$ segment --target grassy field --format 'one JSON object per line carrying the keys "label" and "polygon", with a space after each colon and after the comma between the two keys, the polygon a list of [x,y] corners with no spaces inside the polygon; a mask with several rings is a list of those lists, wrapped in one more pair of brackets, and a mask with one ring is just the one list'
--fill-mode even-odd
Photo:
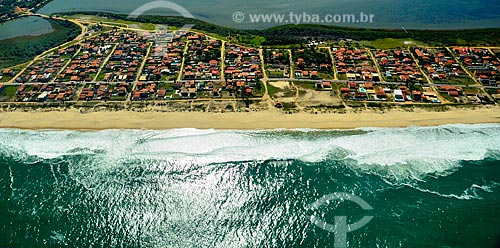
{"label": "grassy field", "polygon": [[284,76],[284,72],[281,70],[266,70],[267,74],[269,78],[283,78]]}
{"label": "grassy field", "polygon": [[273,96],[278,93],[283,91],[282,89],[274,86],[268,83],[267,84],[267,88],[269,96]]}
{"label": "grassy field", "polygon": [[65,16],[66,18],[75,20],[86,21],[101,22],[104,24],[114,25],[124,27],[140,29],[147,30],[155,30],[155,25],[150,23],[145,23],[129,21],[121,20],[116,20],[110,19],[103,17],[91,15],[78,14],[74,14],[76,15]]}
{"label": "grassy field", "polygon": [[303,88],[311,90],[315,90],[316,88],[316,83],[314,82],[310,82],[299,81],[295,82],[296,85]]}
{"label": "grassy field", "polygon": [[7,82],[13,78],[12,76],[0,76],[0,83],[2,83]]}
{"label": "grassy field", "polygon": [[0,101],[4,102],[11,101],[13,100],[16,94],[16,93],[18,86],[10,85],[8,85],[4,87],[4,88],[0,93]]}
{"label": "grassy field", "polygon": [[361,46],[370,47],[375,47],[379,49],[386,49],[403,47],[414,46],[426,46],[426,44],[420,41],[416,41],[412,39],[401,39],[386,38],[382,39],[379,39],[371,41],[363,41],[359,42]]}

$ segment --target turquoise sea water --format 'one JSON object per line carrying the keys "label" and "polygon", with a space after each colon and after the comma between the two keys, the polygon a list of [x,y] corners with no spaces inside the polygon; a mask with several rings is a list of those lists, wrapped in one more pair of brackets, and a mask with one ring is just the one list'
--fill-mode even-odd
{"label": "turquoise sea water", "polygon": [[[305,1],[293,0],[258,0],[250,1],[236,0],[232,1],[222,0],[209,0],[205,1],[191,0],[170,0],[185,8],[196,18],[215,24],[231,27],[247,29],[264,28],[284,24],[282,23],[248,23],[248,14],[288,14],[292,12],[296,14],[302,13],[315,14],[322,16],[329,14],[357,14],[361,12],[375,15],[374,22],[369,24],[351,23],[339,23],[333,25],[342,26],[356,26],[377,28],[410,29],[454,29],[473,28],[500,27],[500,1],[496,0],[415,0],[411,1],[401,0],[328,0]],[[76,11],[92,11],[128,14],[140,6],[154,1],[148,0],[54,0],[38,11],[45,14]],[[148,14],[165,15],[180,15],[176,10],[162,8],[150,9]],[[235,11],[246,13],[246,21],[239,23],[233,22],[232,16]]]}
{"label": "turquoise sea water", "polygon": [[[183,129],[159,131],[135,130],[110,130],[94,132],[66,131],[31,131],[0,128],[0,247],[333,247],[335,235],[312,224],[309,217],[313,214],[332,224],[337,215],[346,215],[350,224],[368,214],[374,216],[373,220],[359,230],[347,234],[348,247],[493,247],[500,235],[500,125],[448,125],[436,127],[415,127],[396,129],[361,129],[345,131],[285,130],[263,131],[226,131]],[[335,192],[344,192],[361,197],[374,208],[368,213],[353,203],[332,201],[314,212],[307,207],[319,198]]]}

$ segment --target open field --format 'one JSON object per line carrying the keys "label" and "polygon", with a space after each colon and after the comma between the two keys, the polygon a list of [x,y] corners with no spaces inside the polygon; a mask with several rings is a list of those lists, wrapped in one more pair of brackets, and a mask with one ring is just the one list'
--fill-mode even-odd
{"label": "open field", "polygon": [[378,39],[371,41],[364,41],[360,42],[360,45],[367,47],[386,49],[402,47],[415,46],[427,46],[426,42],[418,41],[410,38],[404,39],[384,38],[382,39]]}
{"label": "open field", "polygon": [[92,15],[78,14],[74,14],[76,15],[72,15],[66,16],[66,18],[75,20],[84,21],[89,21],[100,22],[104,24],[117,25],[124,27],[139,29],[148,30],[155,30],[155,25],[150,23],[146,23],[130,21],[126,21],[124,20],[107,18],[99,16]]}

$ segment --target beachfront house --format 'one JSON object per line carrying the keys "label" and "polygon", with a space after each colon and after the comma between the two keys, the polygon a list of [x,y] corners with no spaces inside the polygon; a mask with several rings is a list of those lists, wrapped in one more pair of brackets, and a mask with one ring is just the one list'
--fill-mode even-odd
{"label": "beachfront house", "polygon": [[394,98],[396,102],[405,102],[405,97],[404,99],[403,91],[399,89],[393,91]]}

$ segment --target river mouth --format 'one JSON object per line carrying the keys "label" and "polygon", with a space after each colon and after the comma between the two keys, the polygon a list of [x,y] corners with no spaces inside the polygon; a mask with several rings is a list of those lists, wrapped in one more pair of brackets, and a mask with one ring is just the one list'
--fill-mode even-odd
{"label": "river mouth", "polygon": [[31,16],[29,17],[24,17],[6,22],[0,24],[0,40],[10,39],[25,36],[38,36],[51,33],[54,31],[50,22],[40,17]]}

